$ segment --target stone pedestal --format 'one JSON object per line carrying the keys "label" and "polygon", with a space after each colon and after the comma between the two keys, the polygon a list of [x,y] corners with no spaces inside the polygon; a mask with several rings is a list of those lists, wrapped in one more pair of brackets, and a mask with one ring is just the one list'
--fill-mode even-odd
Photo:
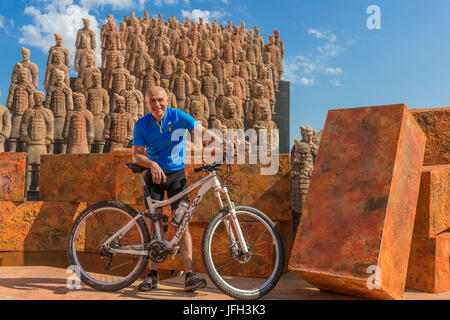
{"label": "stone pedestal", "polygon": [[289,263],[289,269],[321,289],[340,293],[380,299],[402,299],[404,291],[424,153],[426,138],[405,104],[329,111],[307,198]]}
{"label": "stone pedestal", "polygon": [[26,153],[0,153],[0,200],[7,201],[24,201],[25,195],[25,188],[26,166]]}

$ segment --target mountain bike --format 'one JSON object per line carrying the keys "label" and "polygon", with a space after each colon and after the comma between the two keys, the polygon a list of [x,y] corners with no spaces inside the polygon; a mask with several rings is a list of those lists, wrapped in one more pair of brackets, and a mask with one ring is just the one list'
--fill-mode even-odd
{"label": "mountain bike", "polygon": [[[96,290],[109,292],[123,289],[134,283],[144,272],[149,260],[158,263],[165,261],[170,254],[175,259],[180,250],[178,244],[195,213],[205,193],[212,189],[221,208],[209,222],[204,230],[201,247],[202,258],[206,270],[212,282],[224,293],[234,298],[248,300],[261,298],[272,290],[280,279],[284,265],[285,255],[280,233],[272,220],[260,210],[246,206],[235,206],[231,200],[226,186],[222,186],[216,173],[224,162],[201,166],[193,171],[198,172],[207,172],[207,176],[201,179],[181,193],[166,201],[155,201],[151,199],[143,174],[148,169],[132,163],[125,164],[129,169],[139,176],[144,188],[144,194],[148,209],[140,213],[128,205],[115,201],[105,201],[94,204],[88,207],[78,215],[71,227],[68,242],[68,260],[79,268],[81,281]],[[167,241],[168,224],[169,216],[162,214],[162,208],[175,202],[199,188],[199,190],[183,217],[172,239]],[[144,216],[153,225],[153,229],[148,229]]]}

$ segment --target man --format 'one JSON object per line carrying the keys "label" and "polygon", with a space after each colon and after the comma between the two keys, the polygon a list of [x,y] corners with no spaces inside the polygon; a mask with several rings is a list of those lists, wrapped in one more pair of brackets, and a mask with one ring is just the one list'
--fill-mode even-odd
{"label": "man", "polygon": [[[169,108],[168,97],[166,92],[163,88],[154,86],[148,89],[145,96],[145,102],[151,113],[138,120],[135,126],[133,136],[133,147],[132,151],[133,161],[139,165],[150,169],[145,176],[147,184],[149,187],[150,195],[153,200],[162,201],[164,197],[164,192],[167,191],[169,199],[187,188],[186,178],[184,170],[185,160],[186,135],[172,142],[172,132],[178,129],[200,132],[204,135],[207,129],[188,114],[178,109]],[[185,291],[190,292],[206,287],[206,280],[197,278],[192,271],[192,238],[188,228],[181,241],[181,253],[184,267],[186,272]],[[138,290],[143,291],[149,291],[157,287],[158,282],[157,265],[152,262],[150,272],[145,280],[139,285]],[[174,213],[182,201],[189,201],[187,196],[170,206]],[[222,142],[220,138],[210,132],[213,141]],[[181,146],[181,150],[175,156],[172,150]]]}

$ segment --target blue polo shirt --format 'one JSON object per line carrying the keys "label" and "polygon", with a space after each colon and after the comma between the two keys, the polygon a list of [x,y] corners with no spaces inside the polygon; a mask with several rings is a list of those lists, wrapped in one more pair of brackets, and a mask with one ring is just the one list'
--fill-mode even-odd
{"label": "blue polo shirt", "polygon": [[161,127],[150,113],[138,120],[135,125],[133,135],[133,145],[146,147],[146,151],[149,159],[158,163],[164,173],[172,173],[184,169],[186,157],[186,128],[190,133],[199,123],[194,118],[185,112],[177,109],[167,108],[165,115],[161,122]]}

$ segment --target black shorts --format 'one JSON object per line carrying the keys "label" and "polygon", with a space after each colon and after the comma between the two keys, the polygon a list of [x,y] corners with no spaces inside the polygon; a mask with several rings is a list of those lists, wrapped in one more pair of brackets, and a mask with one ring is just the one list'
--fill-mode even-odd
{"label": "black shorts", "polygon": [[[148,187],[150,194],[151,199],[157,201],[164,201],[165,190],[167,193],[168,199],[172,198],[186,189],[187,189],[187,182],[184,169],[181,170],[173,173],[165,174],[167,178],[165,183],[157,184],[153,182],[150,170],[147,170],[145,177],[145,181]],[[189,203],[189,199],[187,195],[170,205],[172,210],[172,211],[176,210],[181,202],[184,201]],[[148,209],[147,203],[145,203],[146,208]]]}

